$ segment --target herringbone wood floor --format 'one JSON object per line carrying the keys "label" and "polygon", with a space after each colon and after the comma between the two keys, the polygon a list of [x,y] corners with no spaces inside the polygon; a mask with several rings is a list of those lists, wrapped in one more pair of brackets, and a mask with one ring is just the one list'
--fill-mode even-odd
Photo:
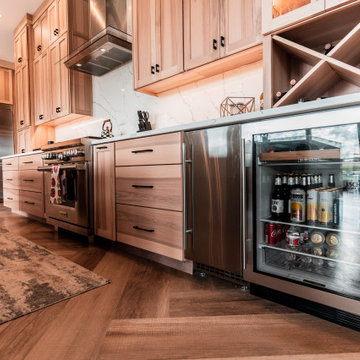
{"label": "herringbone wood floor", "polygon": [[360,359],[360,333],[342,327],[253,296],[229,283],[211,278],[200,279],[123,252],[116,244],[98,242],[90,248],[84,239],[73,234],[62,232],[56,233],[47,225],[12,214],[0,205],[0,226],[17,233],[111,280],[112,284],[92,291],[7,323],[0,326],[0,359],[68,360],[113,359],[234,359]]}

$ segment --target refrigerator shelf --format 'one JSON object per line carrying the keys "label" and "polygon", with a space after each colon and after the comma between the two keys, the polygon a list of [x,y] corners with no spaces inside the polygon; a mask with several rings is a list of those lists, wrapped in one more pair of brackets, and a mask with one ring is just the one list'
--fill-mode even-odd
{"label": "refrigerator shelf", "polygon": [[296,223],[279,221],[270,219],[262,218],[264,219],[260,219],[260,222],[278,224],[293,226],[312,229],[320,230],[330,232],[337,232],[347,234],[355,235],[359,235],[360,237],[360,231],[358,230],[347,230],[336,228],[320,226],[320,225],[300,224]]}
{"label": "refrigerator shelf", "polygon": [[322,160],[306,161],[297,161],[287,162],[283,161],[273,162],[262,161],[258,160],[258,166],[266,166],[270,167],[275,166],[297,166],[302,165],[315,166],[322,166],[327,167],[330,165],[338,165],[342,166],[346,165],[351,166],[360,166],[360,158],[359,160],[349,159],[343,159],[345,160],[333,161]]}
{"label": "refrigerator shelf", "polygon": [[340,148],[333,148],[335,149],[311,150],[290,151],[268,152],[260,153],[259,156],[260,161],[265,161],[274,162],[290,160],[299,161],[304,161],[311,160],[315,161],[325,159],[323,160],[336,159],[340,159]]}
{"label": "refrigerator shelf", "polygon": [[264,244],[259,244],[259,248],[262,249],[270,249],[278,251],[285,253],[289,253],[294,254],[300,256],[305,256],[310,258],[314,258],[323,260],[326,262],[336,263],[348,265],[358,267],[360,267],[360,263],[349,262],[344,260],[335,259],[329,258],[322,256],[315,255],[303,252],[284,248],[284,245],[287,243],[283,240],[280,244],[281,246],[272,245]]}

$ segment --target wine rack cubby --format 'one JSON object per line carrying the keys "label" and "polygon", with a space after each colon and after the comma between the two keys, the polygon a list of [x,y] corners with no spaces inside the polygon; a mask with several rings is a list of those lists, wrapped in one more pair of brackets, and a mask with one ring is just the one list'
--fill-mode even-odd
{"label": "wine rack cubby", "polygon": [[[341,95],[360,92],[360,2],[356,5],[322,16],[279,33],[268,35],[264,41],[264,86],[265,104],[266,108],[295,104],[302,101],[309,101]],[[330,44],[334,47],[326,55],[324,48],[326,44]],[[276,92],[286,93],[279,99],[275,97]],[[296,84],[290,87],[290,79],[296,79]]]}

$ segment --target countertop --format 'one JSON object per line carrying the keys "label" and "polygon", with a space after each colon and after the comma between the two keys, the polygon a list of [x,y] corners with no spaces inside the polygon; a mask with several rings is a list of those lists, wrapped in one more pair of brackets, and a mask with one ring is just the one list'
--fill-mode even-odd
{"label": "countertop", "polygon": [[162,128],[120,136],[93,141],[90,145],[95,145],[125,140],[175,132],[196,130],[214,127],[253,122],[265,120],[280,117],[326,110],[351,106],[360,105],[360,93],[346,95],[324,99],[275,108],[268,109],[255,112],[231,116],[232,117],[219,118],[211,120],[189,123],[176,126]]}
{"label": "countertop", "polygon": [[9,158],[19,157],[23,156],[39,154],[43,152],[40,150],[36,150],[38,151],[35,151],[24,153],[10,155],[1,157],[0,160],[3,160]]}

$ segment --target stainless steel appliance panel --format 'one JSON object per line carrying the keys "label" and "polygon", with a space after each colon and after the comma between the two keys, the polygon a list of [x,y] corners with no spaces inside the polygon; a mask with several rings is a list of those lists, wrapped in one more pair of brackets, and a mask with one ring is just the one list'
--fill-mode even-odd
{"label": "stainless steel appliance panel", "polygon": [[186,230],[192,229],[192,236],[188,236],[186,257],[198,263],[238,274],[242,273],[241,238],[241,205],[240,182],[241,144],[241,129],[240,125],[234,125],[184,133],[186,157],[185,161],[186,171],[186,207],[187,211]]}

